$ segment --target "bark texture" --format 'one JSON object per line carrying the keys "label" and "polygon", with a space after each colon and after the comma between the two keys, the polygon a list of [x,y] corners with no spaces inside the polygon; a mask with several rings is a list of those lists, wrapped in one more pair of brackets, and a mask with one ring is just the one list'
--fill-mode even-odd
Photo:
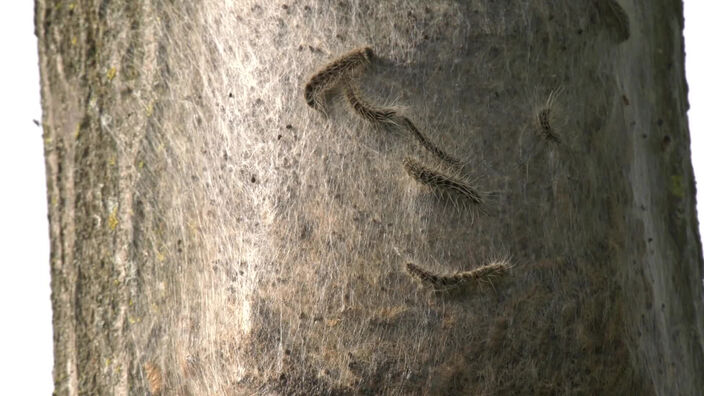
{"label": "bark texture", "polygon": [[[36,1],[36,26],[39,44],[50,215],[56,394],[539,394],[696,394],[704,390],[704,316],[701,247],[698,237],[686,115],[681,2],[672,0],[478,1],[248,1]],[[368,65],[354,75],[355,101],[351,107],[342,89],[334,87],[320,95],[321,112],[307,105],[303,90],[312,75],[341,54],[365,45],[374,50]],[[508,273],[483,279],[483,264],[510,262]],[[408,268],[421,278],[454,287],[437,291],[416,282]],[[481,205],[456,192],[481,194]],[[403,164],[416,163],[417,175],[408,174]]]}

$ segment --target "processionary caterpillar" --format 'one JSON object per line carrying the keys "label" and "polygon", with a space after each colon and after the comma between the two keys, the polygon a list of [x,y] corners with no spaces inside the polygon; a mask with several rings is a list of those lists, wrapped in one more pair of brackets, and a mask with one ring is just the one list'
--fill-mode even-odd
{"label": "processionary caterpillar", "polygon": [[149,392],[153,395],[160,395],[163,388],[163,379],[160,368],[155,364],[151,362],[147,362],[144,364],[144,368],[148,385]]}
{"label": "processionary caterpillar", "polygon": [[370,103],[363,98],[356,86],[355,87],[351,81],[345,80],[345,95],[348,102],[354,111],[363,118],[374,124],[385,125],[383,124],[400,126],[408,130],[413,137],[427,150],[438,158],[453,166],[457,166],[461,163],[440,149],[435,145],[421,132],[416,127],[410,119],[401,115],[393,108],[388,108],[378,107]]}
{"label": "processionary caterpillar", "polygon": [[490,282],[491,278],[506,273],[510,267],[507,261],[497,261],[490,264],[482,266],[476,269],[469,271],[464,271],[449,275],[443,275],[434,273],[424,269],[410,262],[406,264],[406,270],[411,276],[418,279],[423,283],[431,286],[436,289],[441,289],[455,287],[470,281],[480,281]]}
{"label": "processionary caterpillar", "polygon": [[551,108],[544,108],[539,112],[538,116],[538,120],[543,137],[547,140],[552,141],[559,144],[561,141],[560,137],[555,133],[550,124],[550,116]]}
{"label": "processionary caterpillar", "polygon": [[546,102],[543,108],[539,110],[537,117],[538,124],[542,135],[546,140],[551,141],[555,143],[560,144],[562,140],[552,127],[550,119],[553,106],[555,101],[563,89],[559,88],[550,93]]}
{"label": "processionary caterpillar", "polygon": [[405,126],[424,148],[430,152],[438,158],[454,166],[460,165],[460,161],[452,157],[440,149],[431,142],[423,133],[419,131],[411,121],[411,120],[406,117],[401,117],[401,123]]}
{"label": "processionary caterpillar", "polygon": [[358,115],[374,124],[396,124],[397,113],[394,109],[377,107],[364,100],[361,96],[357,87],[348,79],[345,80],[344,87],[345,97],[352,108]]}
{"label": "processionary caterpillar", "polygon": [[373,50],[369,47],[363,47],[349,52],[328,64],[311,77],[304,90],[304,96],[307,104],[313,108],[322,111],[322,103],[321,94],[327,90],[333,87],[339,82],[341,78],[345,77],[367,65],[373,56]]}
{"label": "processionary caterpillar", "polygon": [[469,200],[475,204],[482,204],[483,200],[479,192],[466,182],[452,176],[446,175],[436,170],[429,168],[410,158],[405,158],[402,162],[407,173],[418,182],[427,186],[439,193],[448,193],[453,192]]}

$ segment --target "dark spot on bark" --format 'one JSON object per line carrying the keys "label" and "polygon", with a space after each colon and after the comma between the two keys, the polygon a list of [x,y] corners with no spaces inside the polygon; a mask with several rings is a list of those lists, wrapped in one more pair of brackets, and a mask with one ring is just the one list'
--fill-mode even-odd
{"label": "dark spot on bark", "polygon": [[256,177],[253,175],[252,175],[250,180],[252,183],[256,183]]}
{"label": "dark spot on bark", "polygon": [[662,140],[661,147],[663,151],[667,149],[669,146],[672,140],[670,136],[669,135],[665,135]]}
{"label": "dark spot on bark", "polygon": [[660,126],[662,126],[664,122],[663,121],[662,119],[658,119],[657,121],[657,125]]}

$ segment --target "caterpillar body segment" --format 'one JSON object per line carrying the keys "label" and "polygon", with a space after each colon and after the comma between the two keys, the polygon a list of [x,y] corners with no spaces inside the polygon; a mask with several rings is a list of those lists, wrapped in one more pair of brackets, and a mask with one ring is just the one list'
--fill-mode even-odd
{"label": "caterpillar body segment", "polygon": [[345,54],[328,64],[319,71],[313,75],[304,88],[304,97],[308,105],[316,110],[323,111],[322,100],[322,94],[338,84],[340,80],[353,74],[359,71],[365,67],[370,63],[374,53],[370,47],[363,47],[351,51]]}

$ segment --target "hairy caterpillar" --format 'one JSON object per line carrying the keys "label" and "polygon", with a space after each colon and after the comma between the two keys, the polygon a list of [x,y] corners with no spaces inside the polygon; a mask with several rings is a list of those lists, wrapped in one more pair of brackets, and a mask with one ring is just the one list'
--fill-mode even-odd
{"label": "hairy caterpillar", "polygon": [[433,273],[418,266],[410,262],[406,264],[406,271],[413,277],[419,279],[422,283],[427,284],[437,289],[443,289],[455,287],[470,281],[484,281],[489,282],[491,278],[506,273],[510,267],[507,261],[497,261],[490,264],[482,266],[476,269],[469,271],[464,271],[449,275],[444,275]]}
{"label": "hairy caterpillar", "polygon": [[396,124],[397,112],[390,108],[384,108],[376,107],[364,100],[361,96],[356,86],[347,78],[344,83],[344,90],[346,99],[354,111],[363,118],[374,124]]}
{"label": "hairy caterpillar", "polygon": [[401,117],[401,123],[405,126],[424,148],[430,152],[438,158],[454,166],[460,165],[460,161],[455,159],[440,149],[431,142],[423,133],[419,131],[411,121],[411,120],[406,117]]}
{"label": "hairy caterpillar", "polygon": [[544,107],[539,110],[537,118],[540,131],[543,137],[547,140],[558,144],[561,143],[561,138],[554,130],[551,124],[550,119],[552,108],[555,101],[561,92],[561,88],[558,88],[550,93]]}
{"label": "hairy caterpillar", "polygon": [[446,193],[453,192],[468,199],[471,202],[475,204],[482,204],[483,200],[479,192],[466,182],[454,177],[446,175],[423,165],[416,161],[406,157],[403,161],[403,165],[407,173],[418,182],[427,186],[439,193]]}
{"label": "hairy caterpillar", "polygon": [[597,0],[597,6],[600,13],[615,33],[618,43],[626,41],[630,36],[630,25],[629,18],[626,12],[619,3],[614,0]]}
{"label": "hairy caterpillar", "polygon": [[539,112],[538,116],[538,120],[543,137],[547,140],[552,141],[559,144],[561,140],[557,134],[556,135],[550,124],[550,108],[544,108]]}
{"label": "hairy caterpillar", "polygon": [[151,395],[160,395],[163,387],[163,380],[160,368],[156,365],[151,362],[146,362],[144,365],[144,369],[146,374],[146,378],[148,383],[148,388]]}
{"label": "hairy caterpillar", "polygon": [[363,47],[349,52],[328,64],[311,77],[304,90],[304,96],[307,104],[313,108],[322,111],[322,100],[320,95],[327,90],[333,87],[344,77],[349,75],[370,63],[373,53],[371,47]]}
{"label": "hairy caterpillar", "polygon": [[344,84],[345,96],[348,102],[354,111],[363,118],[375,124],[385,124],[401,126],[405,127],[418,142],[427,150],[440,159],[454,166],[459,166],[460,162],[443,151],[433,144],[423,133],[418,130],[410,119],[404,116],[399,115],[395,109],[377,107],[364,100],[361,96],[356,86],[347,78]]}

